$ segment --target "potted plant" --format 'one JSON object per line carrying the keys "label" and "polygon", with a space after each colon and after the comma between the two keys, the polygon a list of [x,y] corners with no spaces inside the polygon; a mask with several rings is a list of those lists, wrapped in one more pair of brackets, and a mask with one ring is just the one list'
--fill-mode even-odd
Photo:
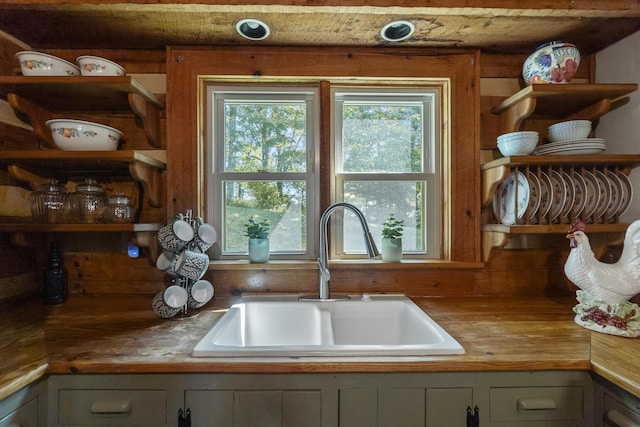
{"label": "potted plant", "polygon": [[392,213],[387,220],[383,223],[382,236],[382,260],[386,262],[399,262],[402,258],[402,244],[403,226],[404,220],[397,220]]}
{"label": "potted plant", "polygon": [[268,261],[270,252],[268,235],[270,228],[268,220],[264,219],[259,221],[251,217],[245,225],[246,229],[246,235],[249,239],[248,253],[250,262],[255,263],[263,263]]}

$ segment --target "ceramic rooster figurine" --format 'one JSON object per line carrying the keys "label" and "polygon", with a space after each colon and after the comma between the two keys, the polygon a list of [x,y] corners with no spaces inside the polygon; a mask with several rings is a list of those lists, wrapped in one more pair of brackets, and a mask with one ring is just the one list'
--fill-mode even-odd
{"label": "ceramic rooster figurine", "polygon": [[631,336],[631,331],[627,331],[628,323],[632,317],[635,321],[640,320],[640,310],[636,304],[627,301],[640,292],[640,219],[628,226],[625,236],[623,251],[619,260],[613,264],[604,263],[597,260],[591,248],[588,237],[585,233],[585,225],[582,221],[578,221],[572,225],[567,236],[570,241],[571,250],[564,266],[564,272],[568,279],[582,290],[577,293],[579,304],[573,311],[577,313],[576,322],[590,329],[607,328],[606,333]]}

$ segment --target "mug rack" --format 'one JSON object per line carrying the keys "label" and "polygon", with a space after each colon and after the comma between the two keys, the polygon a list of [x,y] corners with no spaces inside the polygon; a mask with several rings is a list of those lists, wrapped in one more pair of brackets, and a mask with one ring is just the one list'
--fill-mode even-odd
{"label": "mug rack", "polygon": [[[192,228],[194,237],[189,241],[185,241],[182,247],[177,250],[175,246],[168,247],[159,235],[159,243],[163,250],[159,256],[155,266],[164,271],[172,277],[170,284],[162,293],[164,304],[158,304],[159,296],[157,295],[152,306],[158,317],[178,320],[193,317],[199,314],[201,308],[213,298],[214,291],[211,283],[202,279],[208,268],[209,260],[206,250],[216,242],[216,233],[212,226],[205,223],[198,217],[193,217],[192,210],[187,210],[185,214],[179,213],[174,216],[174,220],[166,226],[172,225],[176,221],[182,221]],[[186,290],[187,300],[179,307],[167,305],[167,292],[174,287],[178,287]],[[177,264],[184,261],[186,252],[205,255],[205,257],[195,255],[196,260],[191,269],[183,271],[182,266]],[[203,290],[194,291],[194,285],[199,282],[204,286]],[[209,232],[205,235],[198,231],[202,227]],[[169,265],[160,264],[161,257],[166,261]]]}

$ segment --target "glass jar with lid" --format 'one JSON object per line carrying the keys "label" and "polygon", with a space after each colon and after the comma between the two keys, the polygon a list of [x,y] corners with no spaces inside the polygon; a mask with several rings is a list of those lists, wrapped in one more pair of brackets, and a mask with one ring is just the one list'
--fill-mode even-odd
{"label": "glass jar with lid", "polygon": [[102,222],[102,218],[103,210],[107,204],[108,200],[103,188],[93,179],[86,179],[83,184],[78,184],[75,191],[69,196],[70,212],[72,221],[82,223],[98,223]]}
{"label": "glass jar with lid", "polygon": [[68,195],[65,186],[61,185],[57,179],[52,178],[39,185],[30,195],[30,207],[32,215],[35,221],[49,223],[64,223],[68,221]]}
{"label": "glass jar with lid", "polygon": [[134,218],[134,210],[130,203],[130,199],[123,192],[116,192],[113,196],[108,198],[108,204],[104,211],[103,220],[107,223],[116,223],[120,224],[133,222]]}

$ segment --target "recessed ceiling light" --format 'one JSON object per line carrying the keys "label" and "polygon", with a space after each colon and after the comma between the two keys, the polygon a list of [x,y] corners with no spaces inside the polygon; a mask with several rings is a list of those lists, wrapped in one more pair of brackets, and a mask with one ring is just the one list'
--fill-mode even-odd
{"label": "recessed ceiling light", "polygon": [[266,24],[261,21],[254,19],[244,19],[239,21],[236,25],[236,29],[239,34],[244,37],[251,40],[261,40],[265,39],[269,36],[270,32],[269,28]]}
{"label": "recessed ceiling light", "polygon": [[415,29],[414,25],[410,21],[401,20],[399,21],[394,21],[384,26],[381,31],[381,35],[384,40],[395,42],[404,40],[410,37],[414,33]]}

